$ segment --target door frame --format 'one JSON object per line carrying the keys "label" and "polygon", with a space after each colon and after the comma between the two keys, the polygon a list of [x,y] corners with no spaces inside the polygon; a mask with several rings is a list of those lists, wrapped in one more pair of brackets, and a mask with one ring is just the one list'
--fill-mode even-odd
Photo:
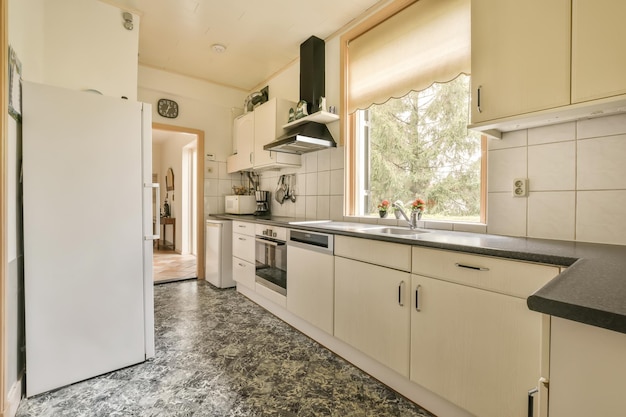
{"label": "door frame", "polygon": [[[6,183],[8,176],[7,152],[8,140],[7,126],[8,122],[8,99],[7,92],[3,89],[0,95],[0,214],[0,295],[1,305],[5,306],[7,269],[7,217],[7,187]],[[6,86],[8,81],[8,0],[0,0],[0,85]],[[3,307],[0,311],[0,416],[5,415],[6,399],[6,389],[5,385],[6,369],[5,358],[6,352],[6,322],[5,311]]]}
{"label": "door frame", "polygon": [[205,260],[204,237],[204,170],[204,131],[196,129],[179,126],[164,124],[153,122],[152,129],[161,130],[172,132],[196,134],[197,157],[196,162],[197,173],[196,182],[196,196],[197,202],[196,207],[197,225],[196,234],[197,240],[196,244],[197,250],[196,260],[197,268],[197,280],[205,280]]}

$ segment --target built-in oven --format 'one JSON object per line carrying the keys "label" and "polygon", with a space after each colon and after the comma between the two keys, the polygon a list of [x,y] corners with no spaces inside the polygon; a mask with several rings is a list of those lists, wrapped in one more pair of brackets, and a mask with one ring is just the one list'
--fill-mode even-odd
{"label": "built-in oven", "polygon": [[255,241],[256,275],[255,280],[257,284],[283,296],[287,295],[287,262],[286,229],[258,224],[257,225]]}

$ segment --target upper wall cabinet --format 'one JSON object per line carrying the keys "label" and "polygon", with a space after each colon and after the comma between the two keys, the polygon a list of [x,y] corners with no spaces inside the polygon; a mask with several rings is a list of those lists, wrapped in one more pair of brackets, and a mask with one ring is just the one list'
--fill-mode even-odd
{"label": "upper wall cabinet", "polygon": [[472,70],[472,124],[570,104],[570,0],[471,0]]}
{"label": "upper wall cabinet", "polygon": [[602,98],[626,94],[626,50],[623,46],[623,42],[626,37],[626,25],[624,21],[626,14],[626,2],[622,0],[573,0],[572,63],[572,104]]}
{"label": "upper wall cabinet", "polygon": [[281,153],[263,150],[263,146],[274,140],[284,132],[283,125],[287,123],[289,115],[289,109],[297,107],[295,102],[274,98],[258,107],[252,112],[239,117],[234,121],[233,139],[237,154],[227,157],[227,172],[231,173],[243,170],[259,170],[276,169],[284,167],[297,167],[301,165],[301,159],[300,155]]}
{"label": "upper wall cabinet", "polygon": [[521,2],[514,0],[472,0],[472,128],[494,137],[501,137],[502,132],[626,112],[626,50],[621,45],[626,33],[623,17],[626,13],[626,3],[622,0],[534,0]]}

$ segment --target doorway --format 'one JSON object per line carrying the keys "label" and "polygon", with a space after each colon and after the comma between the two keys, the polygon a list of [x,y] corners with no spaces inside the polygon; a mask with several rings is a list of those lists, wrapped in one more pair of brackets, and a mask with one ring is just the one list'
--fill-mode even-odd
{"label": "doorway", "polygon": [[204,204],[200,204],[204,199],[201,175],[203,171],[204,132],[194,129],[153,123],[153,180],[161,185],[160,201],[155,202],[155,213],[160,213],[160,239],[156,241],[153,260],[154,284],[195,278],[204,279],[204,231],[197,225],[202,224]]}

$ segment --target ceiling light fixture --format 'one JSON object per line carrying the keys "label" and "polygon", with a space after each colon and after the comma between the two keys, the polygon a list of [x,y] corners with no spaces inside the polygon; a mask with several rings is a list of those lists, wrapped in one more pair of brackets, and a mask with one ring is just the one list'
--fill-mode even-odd
{"label": "ceiling light fixture", "polygon": [[122,15],[124,20],[123,26],[128,30],[133,30],[133,18],[132,14],[128,12],[124,12]]}
{"label": "ceiling light fixture", "polygon": [[225,52],[226,48],[224,45],[216,43],[216,44],[211,45],[211,49],[216,53],[221,53]]}

